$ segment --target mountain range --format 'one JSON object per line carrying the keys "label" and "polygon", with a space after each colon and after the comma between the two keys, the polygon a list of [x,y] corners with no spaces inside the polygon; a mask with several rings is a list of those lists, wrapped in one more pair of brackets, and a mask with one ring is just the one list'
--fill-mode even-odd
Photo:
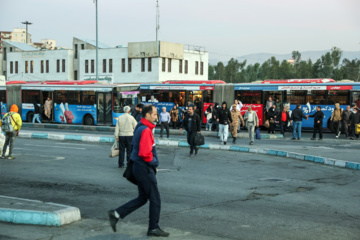
{"label": "mountain range", "polygon": [[[239,62],[243,62],[245,60],[247,61],[247,65],[258,63],[260,63],[261,64],[269,59],[274,56],[280,63],[284,60],[288,60],[291,59],[291,53],[287,54],[282,54],[262,53],[258,53],[254,54],[250,54],[242,56],[236,58]],[[300,52],[301,54],[301,60],[306,60],[311,59],[313,63],[315,62],[328,52],[331,52],[331,50],[325,50],[321,51],[310,51]],[[343,51],[342,56],[341,63],[342,59],[346,58],[350,60],[356,59],[360,59],[360,52],[350,51]],[[226,65],[227,63],[230,59],[213,59],[209,58],[209,64],[212,65],[217,65],[217,63],[221,61]]]}

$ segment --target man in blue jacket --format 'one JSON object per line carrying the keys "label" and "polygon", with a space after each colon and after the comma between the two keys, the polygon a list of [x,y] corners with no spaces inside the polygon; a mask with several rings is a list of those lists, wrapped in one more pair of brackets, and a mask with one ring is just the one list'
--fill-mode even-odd
{"label": "man in blue jacket", "polygon": [[124,219],[129,214],[146,204],[148,200],[150,201],[149,212],[149,226],[147,236],[168,237],[170,233],[161,230],[158,224],[159,222],[161,206],[161,201],[157,183],[156,174],[159,163],[155,146],[155,142],[152,131],[155,126],[153,123],[157,118],[157,109],[152,105],[147,105],[142,110],[142,115],[143,117],[136,127],[134,133],[132,143],[133,149],[130,158],[134,163],[132,171],[138,186],[138,197],[117,208],[118,209],[107,211],[110,219],[110,224],[114,232],[116,232],[116,224],[119,219]]}

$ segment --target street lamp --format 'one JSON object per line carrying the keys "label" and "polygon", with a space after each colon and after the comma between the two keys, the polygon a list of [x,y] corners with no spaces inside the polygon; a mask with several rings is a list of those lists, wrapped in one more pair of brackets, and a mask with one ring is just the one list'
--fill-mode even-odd
{"label": "street lamp", "polygon": [[31,25],[33,23],[26,21],[21,23],[26,25],[26,43],[28,43],[28,25]]}
{"label": "street lamp", "polygon": [[98,0],[93,0],[96,5],[96,80],[98,80]]}

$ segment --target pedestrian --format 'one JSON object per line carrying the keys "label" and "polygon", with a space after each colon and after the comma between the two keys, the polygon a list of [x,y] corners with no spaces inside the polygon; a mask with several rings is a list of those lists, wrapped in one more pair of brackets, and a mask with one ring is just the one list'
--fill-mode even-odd
{"label": "pedestrian", "polygon": [[141,122],[140,121],[142,118],[142,110],[144,106],[143,104],[137,104],[138,110],[138,111],[135,118],[137,122]]}
{"label": "pedestrian", "polygon": [[33,102],[34,108],[34,113],[32,121],[32,123],[35,123],[35,119],[38,123],[41,123],[40,116],[40,108],[36,102],[36,101]]}
{"label": "pedestrian", "polygon": [[200,118],[201,116],[201,112],[198,106],[196,105],[194,105],[194,113],[196,113]]}
{"label": "pedestrian", "polygon": [[164,107],[163,106],[162,111],[160,114],[160,122],[161,128],[160,133],[160,137],[161,139],[163,135],[163,131],[165,127],[167,138],[169,138],[169,125],[171,118],[170,119],[170,114],[166,111],[166,107]]}
{"label": "pedestrian", "polygon": [[341,133],[341,118],[343,110],[343,109],[340,108],[340,104],[339,103],[335,103],[335,109],[334,109],[330,118],[330,120],[332,123],[333,128],[336,134],[335,138],[339,138],[339,137]]}
{"label": "pedestrian", "polygon": [[48,97],[44,104],[44,109],[45,115],[49,120],[51,117],[52,109],[53,103],[52,105],[52,101],[50,97]]}
{"label": "pedestrian", "polygon": [[342,120],[341,121],[342,126],[344,130],[345,136],[346,139],[349,135],[350,127],[349,128],[350,121],[351,109],[350,105],[345,108],[347,109],[343,111],[341,117]]}
{"label": "pedestrian", "polygon": [[178,115],[179,113],[176,105],[173,105],[175,106],[171,109],[170,113],[172,125],[173,129],[176,129],[178,120]]}
{"label": "pedestrian", "polygon": [[279,98],[276,98],[275,103],[276,109],[279,111],[281,111],[281,103]]}
{"label": "pedestrian", "polygon": [[319,140],[322,140],[323,138],[323,124],[324,114],[321,110],[321,106],[317,106],[316,110],[317,110],[314,114],[305,116],[308,117],[314,118],[314,124],[313,135],[311,139],[312,140],[316,140],[316,133],[319,132]]}
{"label": "pedestrian", "polygon": [[237,104],[233,104],[235,105],[232,105],[232,108],[230,112],[231,114],[232,122],[230,125],[230,131],[233,138],[233,143],[235,144],[236,142],[238,130],[238,126],[240,125],[239,120],[240,120],[242,125],[245,126],[243,118],[240,112],[237,108]]}
{"label": "pedestrian", "polygon": [[200,133],[201,129],[201,123],[199,115],[197,115],[194,111],[194,107],[195,106],[191,105],[188,108],[188,113],[186,114],[182,124],[182,127],[180,129],[180,133],[184,127],[187,132],[187,141],[190,146],[190,150],[189,157],[192,157],[195,150],[195,155],[197,155],[199,149],[200,148],[195,145],[195,137],[197,133]]}
{"label": "pedestrian", "polygon": [[180,128],[182,123],[182,121],[184,117],[184,110],[178,105],[180,104],[176,104],[178,112],[178,116],[177,127]]}
{"label": "pedestrian", "polygon": [[274,102],[271,96],[269,96],[269,98],[267,102],[266,103],[266,111],[268,112],[271,107],[275,105],[275,100]]}
{"label": "pedestrian", "polygon": [[110,220],[110,224],[114,232],[116,232],[116,225],[119,219],[124,219],[129,214],[146,204],[147,201],[150,201],[149,212],[149,224],[147,234],[147,236],[168,237],[170,234],[160,229],[159,224],[161,205],[161,200],[156,177],[157,169],[159,162],[156,150],[154,136],[153,138],[152,129],[156,126],[152,123],[155,122],[157,117],[157,111],[155,106],[151,105],[146,105],[142,110],[143,117],[136,126],[132,143],[133,147],[130,159],[134,162],[132,172],[137,183],[138,189],[138,197],[119,207],[115,210],[108,211],[108,215]]}
{"label": "pedestrian", "polygon": [[350,116],[350,139],[353,140],[354,140],[355,136],[358,140],[359,138],[359,134],[356,134],[357,123],[358,125],[360,122],[360,113],[358,108],[354,108],[353,110],[354,110]]}
{"label": "pedestrian", "polygon": [[134,117],[130,115],[131,108],[128,106],[123,107],[124,114],[119,117],[118,118],[115,129],[115,140],[118,141],[119,146],[119,150],[118,167],[123,169],[124,165],[125,153],[126,153],[127,164],[128,164],[130,160],[131,148],[131,144],[133,137],[134,131],[137,124],[137,122]]}
{"label": "pedestrian", "polygon": [[358,96],[358,99],[353,103],[355,103],[357,108],[360,109],[360,96]]}
{"label": "pedestrian", "polygon": [[[291,140],[300,140],[301,138],[302,118],[307,119],[308,119],[305,115],[301,109],[301,105],[299,104],[297,104],[296,108],[292,111],[291,118],[291,119],[293,122],[293,134]],[[297,131],[297,135],[296,133]]]}
{"label": "pedestrian", "polygon": [[357,108],[357,107],[356,103],[352,103],[351,105],[351,109],[349,110],[354,113],[355,113],[355,110],[353,109]]}
{"label": "pedestrian", "polygon": [[[241,110],[243,106],[242,102],[241,101],[236,99],[235,101],[236,107],[236,108],[240,113],[241,115]],[[239,134],[240,130],[240,124],[238,124],[238,128],[237,131]]]}
{"label": "pedestrian", "polygon": [[[18,114],[18,109],[17,105],[13,104],[10,109],[10,112],[6,113],[3,117],[3,123],[6,117],[9,116],[11,117],[11,126],[13,127],[13,131],[5,133],[5,141],[1,157],[0,158],[13,159],[17,158],[16,157],[12,155],[14,145],[16,138],[18,135],[22,125],[22,120],[20,114]],[[5,155],[6,151],[8,146],[9,146],[9,154],[7,158]]]}
{"label": "pedestrian", "polygon": [[250,106],[248,106],[248,110],[244,115],[246,123],[246,126],[248,130],[250,141],[250,143],[248,144],[253,145],[254,143],[254,136],[255,126],[258,127],[259,127],[259,120],[256,112],[254,111],[252,111],[252,107]]}
{"label": "pedestrian", "polygon": [[139,111],[138,105],[137,105],[132,109],[130,114],[136,119],[136,117]]}
{"label": "pedestrian", "polygon": [[233,122],[232,121],[230,110],[227,108],[227,104],[225,100],[222,104],[222,108],[218,111],[217,120],[219,124],[219,130],[220,140],[220,144],[222,144],[226,145],[227,141],[229,128],[229,124]]}
{"label": "pedestrian", "polygon": [[287,129],[289,122],[291,122],[290,117],[288,110],[286,106],[284,106],[282,111],[279,113],[278,114],[276,120],[279,124],[280,128],[280,132],[285,138],[285,133]]}
{"label": "pedestrian", "polygon": [[213,109],[212,110],[212,119],[213,117],[212,126],[212,130],[217,132],[218,138],[219,136],[219,124],[217,120],[217,116],[219,111],[219,104],[215,102],[214,105]]}
{"label": "pedestrian", "polygon": [[206,131],[211,131],[212,127],[213,120],[212,115],[213,110],[213,106],[211,103],[206,110],[205,112],[207,121],[206,126]]}
{"label": "pedestrian", "polygon": [[278,114],[277,110],[276,109],[276,105],[274,105],[269,109],[268,114],[268,118],[270,125],[268,132],[269,133],[271,132],[273,135],[275,130],[276,124],[276,118]]}

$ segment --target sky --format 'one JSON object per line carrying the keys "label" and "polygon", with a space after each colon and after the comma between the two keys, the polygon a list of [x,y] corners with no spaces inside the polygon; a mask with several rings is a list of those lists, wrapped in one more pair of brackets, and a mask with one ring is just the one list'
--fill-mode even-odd
{"label": "sky", "polygon": [[[159,40],[204,47],[209,53],[209,59],[216,59],[236,57],[256,53],[264,53],[285,54],[294,51],[309,51],[328,50],[335,46],[345,51],[355,51],[360,53],[360,0],[303,0],[299,1],[285,0],[159,0],[160,12],[160,21]],[[11,31],[15,28],[26,27],[21,22],[30,21],[29,29],[33,42],[38,42],[42,39],[48,38],[57,40],[57,46],[72,47],[72,37],[96,39],[96,15],[94,0],[0,0],[0,31]],[[156,37],[156,0],[98,0],[98,13],[99,41],[111,46],[121,45],[126,46],[128,42],[154,41]]]}

